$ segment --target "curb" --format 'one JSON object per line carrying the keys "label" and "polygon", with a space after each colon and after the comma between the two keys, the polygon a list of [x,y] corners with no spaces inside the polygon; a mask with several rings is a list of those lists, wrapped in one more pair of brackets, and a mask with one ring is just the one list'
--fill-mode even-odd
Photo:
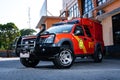
{"label": "curb", "polygon": [[8,61],[19,60],[18,56],[17,58],[4,58],[0,57],[0,61]]}

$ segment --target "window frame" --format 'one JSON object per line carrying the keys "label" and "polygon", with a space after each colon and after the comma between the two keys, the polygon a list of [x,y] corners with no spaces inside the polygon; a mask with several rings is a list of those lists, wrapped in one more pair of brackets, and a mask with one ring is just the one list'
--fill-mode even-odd
{"label": "window frame", "polygon": [[[80,34],[76,36],[84,36],[85,34],[84,34],[84,30],[82,26],[78,25],[75,26],[73,34],[74,33],[74,35],[76,35],[75,32],[76,30],[79,30],[77,28],[79,28],[80,30],[82,30],[82,34]],[[81,29],[80,28],[81,28]]]}
{"label": "window frame", "polygon": [[69,12],[69,17],[80,17],[80,13],[78,7],[78,3],[76,3],[68,10]]}
{"label": "window frame", "polygon": [[83,4],[84,9],[83,13],[85,14],[92,10],[94,8],[92,0],[85,0],[84,2],[84,6]]}

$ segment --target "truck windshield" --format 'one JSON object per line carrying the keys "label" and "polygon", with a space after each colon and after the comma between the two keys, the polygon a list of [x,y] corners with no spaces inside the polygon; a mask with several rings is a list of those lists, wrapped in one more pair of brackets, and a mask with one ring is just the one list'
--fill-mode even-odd
{"label": "truck windshield", "polygon": [[70,33],[72,29],[73,25],[74,24],[66,24],[62,25],[54,26],[45,31],[45,32],[50,33]]}

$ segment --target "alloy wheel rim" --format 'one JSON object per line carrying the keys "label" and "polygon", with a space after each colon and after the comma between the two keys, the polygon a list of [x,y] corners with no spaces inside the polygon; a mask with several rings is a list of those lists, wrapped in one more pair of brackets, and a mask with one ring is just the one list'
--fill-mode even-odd
{"label": "alloy wheel rim", "polygon": [[72,62],[72,58],[71,51],[67,50],[65,50],[61,52],[60,55],[60,60],[63,65],[70,65]]}

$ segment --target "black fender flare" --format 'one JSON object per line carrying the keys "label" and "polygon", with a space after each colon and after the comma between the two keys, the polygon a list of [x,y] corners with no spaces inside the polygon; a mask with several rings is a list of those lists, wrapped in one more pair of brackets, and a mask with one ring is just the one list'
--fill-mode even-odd
{"label": "black fender flare", "polygon": [[58,43],[58,46],[61,46],[65,43],[63,42],[68,42],[69,44],[73,51],[74,49],[74,48],[73,44],[71,40],[67,38],[65,38],[61,39]]}

